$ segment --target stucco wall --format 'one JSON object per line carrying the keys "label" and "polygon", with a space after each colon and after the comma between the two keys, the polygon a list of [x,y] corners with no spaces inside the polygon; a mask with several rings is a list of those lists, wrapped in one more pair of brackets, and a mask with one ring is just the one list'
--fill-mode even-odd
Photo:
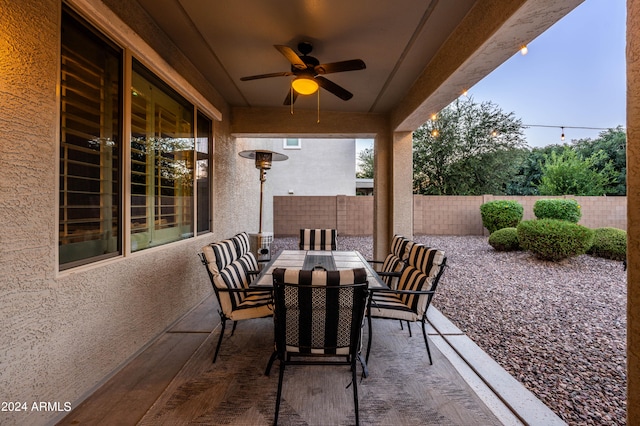
{"label": "stucco wall", "polygon": [[[59,123],[56,91],[58,78],[60,0],[0,0],[0,134],[0,221],[4,230],[0,233],[0,396],[3,401],[46,402],[75,403],[167,327],[212,291],[209,280],[196,254],[204,244],[245,229],[253,218],[253,214],[214,214],[214,233],[58,274],[56,263],[57,239],[57,135]],[[255,185],[248,172],[252,167],[236,158],[239,149],[224,120],[215,124],[215,188],[214,207],[234,205],[247,212],[256,211],[254,197],[243,198]],[[145,39],[207,99],[226,115],[227,109],[216,92],[147,19],[147,15],[132,2],[108,0],[115,10],[122,11]],[[18,413],[0,413],[0,424],[45,424],[65,413],[31,411]]]}

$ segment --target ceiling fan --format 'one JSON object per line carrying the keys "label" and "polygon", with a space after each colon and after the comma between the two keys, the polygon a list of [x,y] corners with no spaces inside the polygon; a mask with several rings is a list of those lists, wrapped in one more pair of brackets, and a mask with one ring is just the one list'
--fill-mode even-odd
{"label": "ceiling fan", "polygon": [[241,81],[246,81],[267,78],[285,76],[295,76],[296,78],[292,81],[290,93],[285,98],[284,105],[290,105],[295,102],[299,94],[307,95],[313,93],[321,87],[338,97],[346,101],[353,97],[352,93],[335,83],[322,76],[325,74],[366,69],[366,65],[362,60],[358,59],[322,64],[314,57],[307,55],[312,52],[313,47],[311,43],[307,42],[302,42],[298,44],[298,50],[301,54],[301,56],[288,46],[282,45],[273,45],[291,64],[291,71],[278,72],[244,77],[240,78]]}

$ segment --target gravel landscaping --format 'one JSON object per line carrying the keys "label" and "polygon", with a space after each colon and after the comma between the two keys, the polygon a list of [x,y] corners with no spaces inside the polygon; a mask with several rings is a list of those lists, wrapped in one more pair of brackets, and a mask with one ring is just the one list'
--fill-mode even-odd
{"label": "gravel landscaping", "polygon": [[[527,252],[499,252],[494,250],[483,236],[415,236],[416,241],[446,251],[448,266],[432,303],[506,370],[570,425],[626,425],[626,275],[621,262],[584,255],[557,263],[539,260]],[[367,259],[372,257],[372,237],[340,237],[339,249],[358,249]],[[275,238],[273,249],[297,248],[297,238]]]}

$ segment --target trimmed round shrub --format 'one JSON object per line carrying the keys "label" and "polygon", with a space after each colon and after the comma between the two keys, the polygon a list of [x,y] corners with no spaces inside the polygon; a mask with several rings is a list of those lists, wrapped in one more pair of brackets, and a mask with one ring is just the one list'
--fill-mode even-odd
{"label": "trimmed round shrub", "polygon": [[518,240],[517,228],[513,227],[506,227],[498,230],[492,233],[489,237],[488,242],[495,250],[502,251],[513,251],[520,250],[520,246]]}
{"label": "trimmed round shrub", "polygon": [[497,230],[509,227],[516,227],[523,217],[523,207],[518,202],[510,200],[496,200],[485,203],[480,206],[480,210],[482,218],[483,225],[489,232],[491,234]]}
{"label": "trimmed round shrub", "polygon": [[517,228],[518,239],[521,247],[526,250],[531,251],[537,257],[545,260],[558,261],[570,257],[585,254],[592,245],[594,237],[594,231],[588,228],[565,220],[549,219],[539,219],[535,220],[522,221]]}
{"label": "trimmed round shrub", "polygon": [[534,205],[533,212],[537,219],[552,219],[565,220],[576,224],[581,219],[581,208],[577,201],[570,199],[539,199]]}
{"label": "trimmed round shrub", "polygon": [[588,252],[588,254],[608,259],[623,261],[626,259],[627,237],[626,231],[617,228],[609,227],[600,228],[594,229],[594,240],[592,245]]}

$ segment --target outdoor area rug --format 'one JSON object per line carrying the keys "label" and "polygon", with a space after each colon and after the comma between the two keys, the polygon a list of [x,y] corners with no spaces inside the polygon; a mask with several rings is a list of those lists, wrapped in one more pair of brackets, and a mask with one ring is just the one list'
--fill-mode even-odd
{"label": "outdoor area rug", "polygon": [[[233,337],[227,330],[216,364],[212,364],[212,357],[219,334],[219,327],[206,340],[140,422],[141,425],[178,424],[214,425],[268,425],[273,423],[279,370],[279,363],[275,361],[269,378],[263,374],[273,348],[273,323],[271,318],[240,322]],[[369,377],[358,381],[360,423],[366,425],[499,425],[500,423],[459,376],[440,352],[431,344],[434,365],[429,365],[422,334],[418,326],[413,325],[413,337],[409,337],[407,330],[401,330],[398,321],[374,320],[374,339],[369,365]],[[288,366],[285,371],[279,421],[283,425],[344,425],[355,424],[352,387],[348,387],[351,381],[349,366]]]}

